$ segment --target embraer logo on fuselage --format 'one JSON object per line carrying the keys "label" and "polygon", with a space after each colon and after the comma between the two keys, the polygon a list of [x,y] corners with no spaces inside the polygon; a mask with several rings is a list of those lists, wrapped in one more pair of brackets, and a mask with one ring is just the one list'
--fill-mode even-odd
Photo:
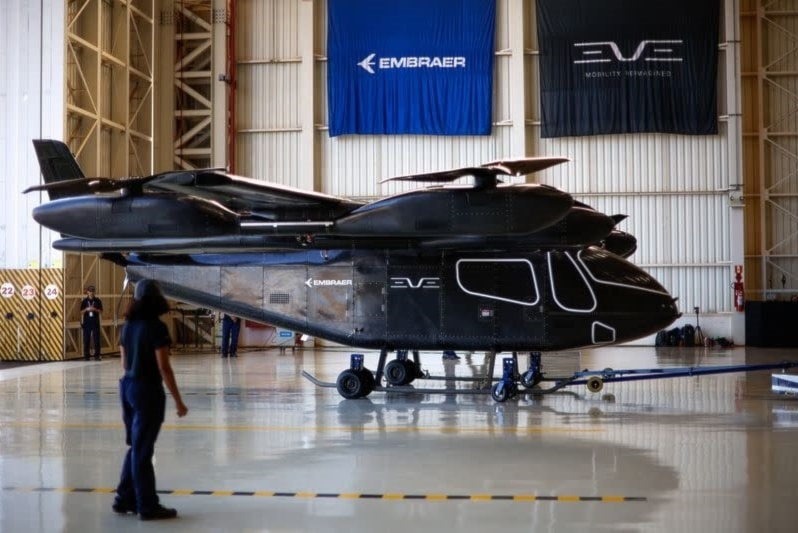
{"label": "embraer logo on fuselage", "polygon": [[305,283],[309,288],[319,287],[336,286],[352,286],[352,279],[326,279],[320,280],[318,279],[308,278]]}
{"label": "embraer logo on fuselage", "polygon": [[440,278],[436,277],[424,277],[420,278],[415,282],[409,278],[405,277],[392,277],[390,280],[390,288],[399,289],[440,289]]}
{"label": "embraer logo on fuselage", "polygon": [[356,64],[371,74],[375,74],[375,67],[380,70],[393,69],[424,68],[466,68],[466,58],[463,56],[414,56],[384,57],[376,58],[376,53],[372,53]]}

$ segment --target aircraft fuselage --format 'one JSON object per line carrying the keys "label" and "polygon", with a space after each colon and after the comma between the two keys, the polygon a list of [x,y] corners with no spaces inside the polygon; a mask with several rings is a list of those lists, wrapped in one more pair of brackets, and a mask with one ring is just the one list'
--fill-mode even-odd
{"label": "aircraft fuselage", "polygon": [[346,344],[366,348],[465,349],[507,351],[546,351],[622,342],[648,335],[670,324],[679,315],[672,297],[647,273],[625,260],[597,247],[580,250],[552,250],[523,253],[380,251],[324,250],[282,251],[259,253],[186,255],[178,262],[173,255],[159,265],[158,256],[130,256],[127,271],[131,282],[146,278],[158,280],[169,297]]}

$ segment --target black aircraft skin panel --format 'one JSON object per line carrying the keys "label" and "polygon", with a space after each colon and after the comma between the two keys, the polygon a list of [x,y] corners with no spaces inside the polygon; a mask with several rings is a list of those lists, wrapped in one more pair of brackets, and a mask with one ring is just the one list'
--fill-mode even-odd
{"label": "black aircraft skin panel", "polygon": [[[637,245],[633,236],[614,229],[615,221],[610,217],[596,211],[573,206],[564,217],[540,231],[521,237],[514,235],[500,235],[494,236],[461,234],[442,237],[427,237],[415,235],[400,237],[344,237],[337,235],[315,235],[313,239],[302,239],[288,235],[254,235],[242,234],[233,222],[223,226],[219,223],[207,223],[207,216],[194,216],[194,211],[177,210],[176,216],[163,217],[159,224],[167,224],[170,228],[159,230],[160,237],[137,237],[135,231],[120,228],[117,238],[66,238],[55,241],[52,247],[64,251],[85,252],[188,253],[234,253],[244,249],[252,251],[268,251],[278,249],[311,249],[396,250],[429,249],[433,250],[510,249],[532,251],[542,248],[581,248],[588,244],[596,243],[623,257],[630,255]],[[135,222],[146,231],[154,229],[144,219]],[[49,211],[56,218],[60,209]],[[68,201],[52,202],[57,206]],[[103,232],[98,226],[97,233]]]}
{"label": "black aircraft skin panel", "polygon": [[[470,349],[474,350],[519,351],[561,350],[628,341],[656,332],[671,323],[679,315],[672,297],[655,280],[621,258],[593,246],[575,253],[554,251],[526,254],[418,254],[410,252],[368,253],[307,251],[248,254],[238,262],[231,257],[226,264],[159,264],[139,257],[126,268],[131,281],[147,278],[159,280],[168,296],[203,307],[222,308],[245,317],[360,348]],[[617,309],[618,298],[625,302],[622,310]],[[598,263],[602,267],[588,270]]]}
{"label": "black aircraft skin panel", "polygon": [[435,236],[479,233],[486,236],[507,235],[527,235],[543,229],[555,223],[567,214],[573,205],[572,197],[562,191],[542,185],[526,184],[510,187],[504,186],[488,189],[476,189],[468,187],[435,187],[395,195],[358,208],[336,222],[336,233],[342,235],[422,235]]}
{"label": "black aircraft skin panel", "polygon": [[[388,180],[436,184],[369,202],[355,201],[231,175],[220,169],[183,170],[133,178],[86,178],[63,142],[43,140],[34,142],[45,182],[26,191],[46,191],[52,200],[34,208],[33,219],[64,237],[54,243],[55,249],[94,253],[126,269],[129,280],[157,279],[171,298],[355,347],[385,350],[557,351],[632,341],[665,328],[680,316],[674,300],[654,278],[625,259],[638,247],[635,237],[617,228],[625,216],[603,214],[549,185],[502,183],[500,177],[525,175],[568,160],[552,157],[496,161],[479,166],[397,177]],[[451,184],[466,175],[474,179],[471,185]]]}

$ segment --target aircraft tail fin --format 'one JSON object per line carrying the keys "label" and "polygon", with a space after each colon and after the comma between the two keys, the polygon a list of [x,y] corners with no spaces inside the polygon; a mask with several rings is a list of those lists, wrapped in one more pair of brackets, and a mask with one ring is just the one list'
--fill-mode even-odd
{"label": "aircraft tail fin", "polygon": [[[85,179],[85,176],[77,161],[70,151],[67,145],[61,141],[45,139],[34,139],[33,142],[43,177],[46,184],[50,184],[68,180]],[[51,200],[63,197],[69,196],[69,193],[55,187],[47,189]]]}

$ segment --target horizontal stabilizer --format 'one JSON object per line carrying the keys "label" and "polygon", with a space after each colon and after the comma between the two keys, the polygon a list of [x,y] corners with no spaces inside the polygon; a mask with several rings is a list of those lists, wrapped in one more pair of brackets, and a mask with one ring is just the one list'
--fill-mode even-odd
{"label": "horizontal stabilizer", "polygon": [[148,176],[146,177],[122,178],[88,178],[73,179],[61,181],[30,187],[22,192],[25,193],[42,190],[47,191],[51,199],[87,195],[97,193],[107,193],[125,189],[136,191],[140,194],[143,184],[155,177]]}

